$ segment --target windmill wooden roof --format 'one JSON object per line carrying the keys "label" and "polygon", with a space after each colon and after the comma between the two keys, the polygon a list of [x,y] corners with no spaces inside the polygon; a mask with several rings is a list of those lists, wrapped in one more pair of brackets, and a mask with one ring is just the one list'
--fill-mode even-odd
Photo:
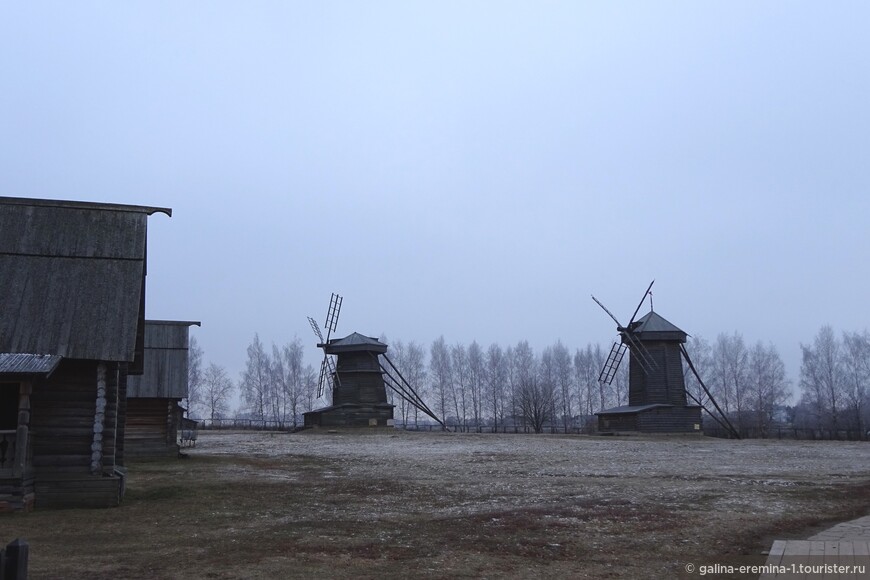
{"label": "windmill wooden roof", "polygon": [[654,311],[652,311],[647,314],[636,321],[631,325],[631,331],[634,336],[640,340],[676,340],[684,343],[688,334],[677,327]]}
{"label": "windmill wooden roof", "polygon": [[326,346],[326,352],[329,354],[336,354],[340,352],[367,351],[380,353],[384,353],[388,349],[387,345],[372,337],[368,337],[355,332],[346,337],[339,339],[331,339]]}
{"label": "windmill wooden roof", "polygon": [[133,362],[142,345],[140,321],[144,316],[147,217],[157,211],[171,215],[171,209],[144,206],[0,197],[0,352],[49,354],[78,359]]}

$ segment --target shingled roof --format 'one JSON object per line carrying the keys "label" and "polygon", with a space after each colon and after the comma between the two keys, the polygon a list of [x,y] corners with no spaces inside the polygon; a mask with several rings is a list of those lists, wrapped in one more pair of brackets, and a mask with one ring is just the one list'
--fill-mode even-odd
{"label": "shingled roof", "polygon": [[346,352],[367,351],[379,353],[387,352],[387,345],[372,337],[365,336],[354,331],[353,333],[343,338],[330,340],[326,348],[327,354],[335,354],[341,352]]}
{"label": "shingled roof", "polygon": [[5,376],[14,375],[31,376],[29,375],[43,376],[47,377],[56,369],[62,358],[56,355],[38,355],[22,353],[0,353],[0,374]]}
{"label": "shingled roof", "polygon": [[132,362],[142,347],[145,278],[147,218],[155,212],[172,213],[168,208],[96,203],[0,197],[0,348],[0,352],[50,354],[67,358]]}
{"label": "shingled roof", "polygon": [[674,340],[685,342],[687,333],[677,327],[654,311],[650,312],[633,323],[631,326],[632,333],[640,340]]}

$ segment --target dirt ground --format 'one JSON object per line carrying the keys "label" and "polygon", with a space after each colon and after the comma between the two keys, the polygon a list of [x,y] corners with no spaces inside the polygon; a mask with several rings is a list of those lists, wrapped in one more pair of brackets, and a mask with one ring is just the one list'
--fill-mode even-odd
{"label": "dirt ground", "polygon": [[870,514],[870,444],[858,442],[732,441],[715,439],[379,432],[331,432],[296,433],[204,432],[187,459],[131,464],[124,505],[110,510],[43,510],[0,517],[0,541],[23,537],[31,543],[31,578],[432,578],[686,578],[685,565],[760,564],[773,539],[802,538],[835,523]]}

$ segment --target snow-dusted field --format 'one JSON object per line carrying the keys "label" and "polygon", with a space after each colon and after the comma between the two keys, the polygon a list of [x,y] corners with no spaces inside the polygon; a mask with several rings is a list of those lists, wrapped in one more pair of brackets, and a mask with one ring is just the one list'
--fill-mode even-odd
{"label": "snow-dusted field", "polygon": [[[306,513],[324,523],[318,538],[326,544],[345,541],[339,529],[349,520],[372,523],[375,543],[414,547],[438,545],[448,537],[460,542],[439,557],[423,558],[425,569],[486,575],[488,570],[520,570],[538,560],[555,574],[631,576],[640,573],[661,578],[679,569],[679,563],[704,557],[711,562],[754,554],[756,562],[774,537],[799,537],[814,527],[870,513],[870,444],[859,442],[819,442],[763,440],[734,441],[691,437],[617,437],[382,432],[317,432],[290,434],[203,432],[193,454],[227,458],[221,478],[283,481],[307,494]],[[236,464],[234,457],[253,457],[258,461]],[[304,459],[306,468],[297,470],[293,465]]]}
{"label": "snow-dusted field", "polygon": [[274,433],[201,431],[197,447],[184,450],[190,457],[130,464],[124,504],[111,510],[42,510],[0,519],[0,538],[26,537],[31,543],[30,577],[99,579],[374,578],[671,578],[682,576],[686,565],[760,564],[774,539],[805,538],[821,528],[870,513],[870,443],[718,440],[714,439],[427,433],[385,431]]}

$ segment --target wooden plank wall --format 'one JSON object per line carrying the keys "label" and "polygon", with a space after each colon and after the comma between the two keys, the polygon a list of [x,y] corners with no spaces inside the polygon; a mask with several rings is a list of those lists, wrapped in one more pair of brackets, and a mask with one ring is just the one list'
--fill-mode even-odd
{"label": "wooden plank wall", "polygon": [[176,324],[146,321],[145,330],[145,344],[144,371],[141,376],[130,376],[128,387],[128,398],[142,397],[151,398],[183,398],[187,396],[188,380],[189,323],[185,322]]}
{"label": "wooden plank wall", "polygon": [[177,441],[177,426],[180,419],[180,409],[176,400],[156,398],[138,398],[127,400],[127,422],[125,432],[125,454],[127,458],[144,458],[174,456],[178,455],[179,449]]}
{"label": "wooden plank wall", "polygon": [[630,356],[630,370],[629,405],[636,406],[651,404],[663,404],[686,405],[685,384],[679,342],[671,341],[647,341],[643,343],[656,364],[656,368],[646,372],[633,355]]}
{"label": "wooden plank wall", "polygon": [[638,430],[644,432],[657,433],[701,433],[700,429],[696,430],[695,425],[701,425],[701,409],[697,407],[674,407],[672,408],[656,408],[638,414]]}
{"label": "wooden plank wall", "polygon": [[377,357],[372,356],[369,352],[339,353],[338,358],[338,372],[340,384],[336,386],[333,396],[333,405],[339,405],[347,403],[358,404],[370,404],[387,403],[386,390],[382,372],[378,364]]}
{"label": "wooden plank wall", "polygon": [[100,474],[91,474],[91,458],[94,431],[97,385],[97,361],[64,360],[49,380],[35,385],[31,397],[31,429],[36,496],[36,507],[55,506],[65,507],[118,505],[120,498],[120,481],[115,475],[115,461],[118,421],[119,383],[121,370],[117,363],[106,363],[106,404],[102,436],[102,463]]}

